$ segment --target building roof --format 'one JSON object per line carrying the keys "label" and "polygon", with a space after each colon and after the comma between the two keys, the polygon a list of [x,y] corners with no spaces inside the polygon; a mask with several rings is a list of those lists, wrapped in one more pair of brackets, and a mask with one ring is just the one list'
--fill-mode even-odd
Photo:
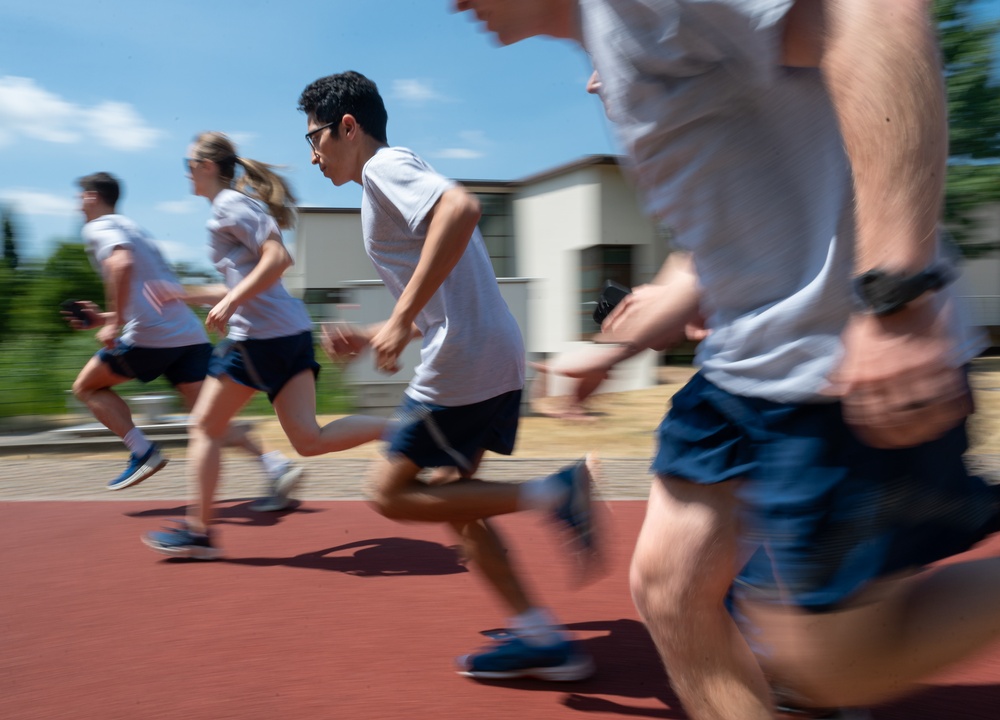
{"label": "building roof", "polygon": [[[508,180],[456,179],[456,181],[472,192],[483,192],[512,193],[523,187],[528,186],[587,168],[598,166],[618,166],[623,156],[603,154],[595,154],[585,156],[564,164],[526,177],[520,180]],[[340,208],[310,206],[296,208],[299,213],[349,214],[358,212],[358,208]]]}

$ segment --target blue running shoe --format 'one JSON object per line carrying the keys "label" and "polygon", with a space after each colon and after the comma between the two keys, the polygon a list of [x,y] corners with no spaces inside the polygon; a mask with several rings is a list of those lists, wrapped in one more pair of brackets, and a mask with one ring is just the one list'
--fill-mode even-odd
{"label": "blue running shoe", "polygon": [[107,488],[111,490],[120,490],[138,484],[163,468],[169,462],[160,454],[158,446],[153,444],[141,458],[134,453],[131,454],[125,471],[116,478],[108,483]]}
{"label": "blue running shoe", "polygon": [[459,674],[476,679],[493,680],[524,678],[565,682],[582,680],[594,674],[594,666],[591,659],[578,651],[575,643],[564,640],[552,645],[536,646],[527,643],[515,636],[509,636],[482,652],[458,657]]}
{"label": "blue running shoe", "polygon": [[219,558],[222,554],[220,549],[213,545],[211,535],[192,532],[185,521],[175,521],[179,527],[149,533],[142,538],[144,543],[153,550],[159,553],[173,557],[203,560],[214,560]]}
{"label": "blue running shoe", "polygon": [[594,481],[598,471],[598,461],[594,455],[588,454],[585,458],[574,465],[564,468],[553,476],[555,480],[563,484],[566,492],[564,501],[553,510],[553,520],[568,530],[586,571],[599,562],[599,550],[596,514],[594,504]]}

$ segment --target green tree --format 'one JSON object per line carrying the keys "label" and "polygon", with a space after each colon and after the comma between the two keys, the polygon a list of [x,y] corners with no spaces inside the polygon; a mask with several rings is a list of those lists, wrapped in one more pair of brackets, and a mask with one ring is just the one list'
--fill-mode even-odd
{"label": "green tree", "polygon": [[939,29],[945,73],[950,127],[949,136],[951,159],[948,170],[944,215],[945,221],[965,253],[972,255],[1000,248],[1000,237],[975,242],[972,236],[976,228],[974,209],[985,204],[1000,202],[1000,87],[995,78],[994,48],[1000,22],[977,22],[971,13],[972,0],[936,0],[934,8]]}
{"label": "green tree", "polygon": [[12,332],[21,335],[55,335],[70,331],[60,313],[60,303],[67,299],[89,299],[103,305],[103,283],[91,265],[83,245],[77,241],[62,240],[41,267],[31,266],[24,269],[21,284],[22,290],[15,299],[12,315]]}
{"label": "green tree", "polygon": [[19,262],[16,243],[14,224],[11,218],[9,210],[2,214],[3,261],[6,266],[12,270],[16,270]]}

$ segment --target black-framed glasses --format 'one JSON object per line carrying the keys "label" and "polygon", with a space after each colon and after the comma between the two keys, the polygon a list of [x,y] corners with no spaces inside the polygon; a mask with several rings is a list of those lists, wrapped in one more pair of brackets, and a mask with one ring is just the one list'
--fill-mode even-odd
{"label": "black-framed glasses", "polygon": [[315,152],[319,150],[314,139],[316,135],[326,129],[340,125],[340,120],[338,120],[333,122],[323,125],[305,134],[305,138],[311,149]]}
{"label": "black-framed glasses", "polygon": [[183,159],[184,167],[186,173],[191,173],[195,164],[201,162],[201,160],[194,158],[187,158],[187,157]]}

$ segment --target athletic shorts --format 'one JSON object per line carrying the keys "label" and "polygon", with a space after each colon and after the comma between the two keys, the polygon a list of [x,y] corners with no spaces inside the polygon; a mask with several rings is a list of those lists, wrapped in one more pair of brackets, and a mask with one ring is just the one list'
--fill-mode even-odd
{"label": "athletic shorts", "polygon": [[113,349],[101,348],[96,356],[115,373],[121,376],[147,383],[164,376],[173,386],[205,380],[212,351],[212,345],[207,343],[167,348],[150,348],[133,346],[118,339]]}
{"label": "athletic shorts", "polygon": [[658,429],[659,446],[652,468],[657,475],[675,477],[706,485],[744,477],[737,491],[743,507],[742,539],[751,558],[736,581],[736,595],[760,601],[791,604],[816,612],[833,610],[872,580],[923,566],[968,549],[996,528],[998,492],[968,472],[962,457],[968,445],[964,423],[937,440],[913,448],[882,450],[863,445],[844,423],[840,403],[792,405],[733,395],[716,387],[698,374],[674,397],[672,407]]}
{"label": "athletic shorts", "polygon": [[470,471],[479,451],[485,450],[508,456],[513,452],[520,415],[521,391],[517,389],[471,405],[448,407],[417,401],[406,395],[393,416],[399,424],[390,443],[389,454],[401,454],[420,467],[456,467],[463,471]]}
{"label": "athletic shorts", "polygon": [[297,335],[269,339],[225,340],[217,345],[209,363],[208,374],[214,377],[228,376],[236,382],[265,393],[272,405],[276,396],[289,380],[304,370],[312,370],[314,377],[318,377],[320,366],[315,359],[312,333],[307,331]]}

